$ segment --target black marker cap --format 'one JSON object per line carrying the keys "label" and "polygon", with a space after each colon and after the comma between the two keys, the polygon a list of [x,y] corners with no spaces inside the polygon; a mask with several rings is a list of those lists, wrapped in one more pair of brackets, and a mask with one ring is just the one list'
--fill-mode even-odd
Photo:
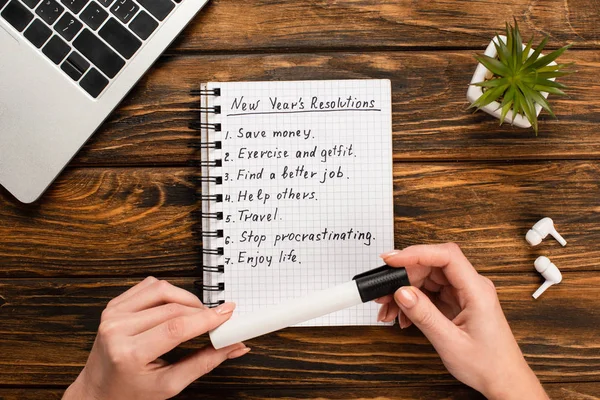
{"label": "black marker cap", "polygon": [[410,284],[405,267],[396,268],[385,265],[380,267],[355,276],[352,280],[355,280],[363,303],[374,300],[387,295],[392,294],[402,286],[410,286]]}

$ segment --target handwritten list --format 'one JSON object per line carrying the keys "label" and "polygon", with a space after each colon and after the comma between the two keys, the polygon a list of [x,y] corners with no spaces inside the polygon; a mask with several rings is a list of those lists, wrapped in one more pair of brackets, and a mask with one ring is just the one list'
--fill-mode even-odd
{"label": "handwritten list", "polygon": [[[210,100],[222,110],[210,119],[221,124],[221,131],[212,135],[221,141],[221,148],[213,151],[210,157],[222,159],[222,166],[210,170],[223,178],[217,189],[224,197],[219,207],[224,215],[219,227],[223,229],[223,253],[216,261],[225,267],[218,281],[225,283],[225,290],[218,297],[238,304],[237,314],[254,311],[290,298],[298,297],[348,281],[356,274],[381,265],[378,255],[393,248],[392,152],[391,139],[391,97],[390,82],[386,80],[346,80],[332,81],[209,83],[207,89],[220,88],[220,96]],[[376,324],[377,306],[368,304],[310,321],[304,325],[335,325]]]}

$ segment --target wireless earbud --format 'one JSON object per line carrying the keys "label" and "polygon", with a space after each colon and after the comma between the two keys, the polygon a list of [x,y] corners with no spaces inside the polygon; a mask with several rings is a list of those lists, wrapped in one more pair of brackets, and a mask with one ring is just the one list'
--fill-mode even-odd
{"label": "wireless earbud", "polygon": [[535,292],[532,296],[536,299],[547,289],[552,285],[560,283],[562,280],[562,276],[559,270],[556,265],[551,262],[550,259],[544,256],[540,256],[535,260],[534,264],[537,271],[544,277],[545,281]]}
{"label": "wireless earbud", "polygon": [[527,232],[526,236],[526,240],[530,245],[535,246],[541,243],[541,242],[548,234],[552,235],[563,247],[567,244],[566,240],[558,233],[554,227],[553,221],[551,218],[545,217],[539,221]]}

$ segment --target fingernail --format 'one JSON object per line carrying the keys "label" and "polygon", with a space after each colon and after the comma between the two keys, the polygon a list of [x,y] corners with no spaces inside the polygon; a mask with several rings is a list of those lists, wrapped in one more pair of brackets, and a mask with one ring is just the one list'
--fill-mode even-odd
{"label": "fingernail", "polygon": [[414,294],[413,290],[407,287],[403,287],[398,291],[397,298],[403,307],[407,308],[411,308],[415,306],[417,302],[417,298],[415,292]]}
{"label": "fingernail", "polygon": [[377,320],[379,322],[383,321],[383,320],[387,314],[387,313],[389,306],[387,303],[383,305],[382,305],[378,313]]}
{"label": "fingernail", "polygon": [[397,254],[401,252],[400,250],[392,250],[394,251],[390,251],[382,254],[379,256],[384,259],[392,256]]}
{"label": "fingernail", "polygon": [[228,359],[233,359],[238,358],[246,354],[251,351],[251,348],[247,347],[243,347],[245,348],[235,350],[229,353],[228,355]]}
{"label": "fingernail", "polygon": [[384,318],[383,319],[384,322],[391,322],[395,319],[396,315],[393,308],[388,307],[388,309]]}
{"label": "fingernail", "polygon": [[408,327],[408,324],[406,316],[404,314],[400,313],[398,317],[399,323],[401,329],[404,329]]}
{"label": "fingernail", "polygon": [[215,311],[217,314],[224,315],[232,313],[235,308],[235,303],[231,302],[227,302],[222,304],[215,308]]}
{"label": "fingernail", "polygon": [[401,309],[398,313],[398,317],[397,317],[399,325],[399,326],[402,330],[404,328],[403,325],[402,315],[403,316]]}

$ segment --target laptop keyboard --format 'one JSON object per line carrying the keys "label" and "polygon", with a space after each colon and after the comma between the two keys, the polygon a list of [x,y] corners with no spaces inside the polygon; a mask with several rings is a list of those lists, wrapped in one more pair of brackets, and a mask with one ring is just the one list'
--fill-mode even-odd
{"label": "laptop keyboard", "polygon": [[14,0],[0,0],[0,17],[17,30],[52,62],[60,67],[63,72],[91,96],[97,98],[142,46],[145,42],[182,0]]}

